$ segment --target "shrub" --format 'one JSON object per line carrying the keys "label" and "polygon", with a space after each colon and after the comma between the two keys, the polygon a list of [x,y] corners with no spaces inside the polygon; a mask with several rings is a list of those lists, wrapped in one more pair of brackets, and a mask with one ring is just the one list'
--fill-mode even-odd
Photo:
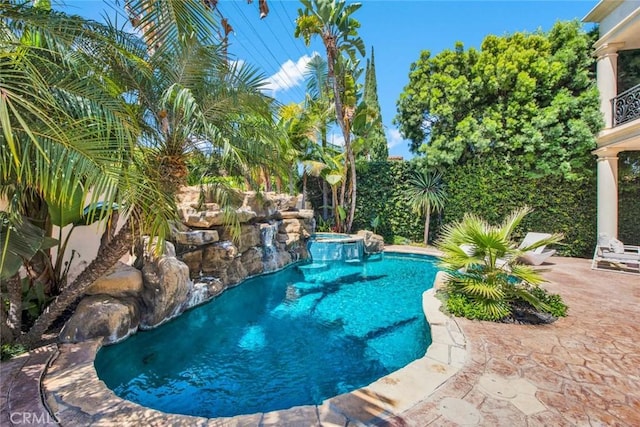
{"label": "shrub", "polygon": [[531,308],[538,312],[554,315],[566,313],[566,307],[559,297],[546,295],[548,294],[537,286],[544,281],[537,270],[530,266],[522,264],[519,259],[525,251],[534,249],[541,246],[556,243],[563,237],[559,234],[555,234],[528,247],[519,249],[511,237],[514,230],[531,210],[526,207],[514,211],[498,226],[493,226],[475,215],[465,215],[462,221],[445,226],[442,237],[437,246],[443,253],[440,266],[447,274],[448,309],[454,314],[476,319],[497,321],[512,317],[516,309],[520,312]]}
{"label": "shrub", "polygon": [[26,348],[19,344],[10,344],[6,343],[1,345],[0,350],[0,360],[4,361],[12,358],[25,352],[26,352]]}

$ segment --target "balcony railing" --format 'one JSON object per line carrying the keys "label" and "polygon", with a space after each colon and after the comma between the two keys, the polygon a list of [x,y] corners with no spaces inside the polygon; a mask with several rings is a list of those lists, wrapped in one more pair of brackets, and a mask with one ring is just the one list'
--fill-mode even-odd
{"label": "balcony railing", "polygon": [[614,127],[640,118],[640,84],[627,90],[611,100],[613,111],[613,125]]}

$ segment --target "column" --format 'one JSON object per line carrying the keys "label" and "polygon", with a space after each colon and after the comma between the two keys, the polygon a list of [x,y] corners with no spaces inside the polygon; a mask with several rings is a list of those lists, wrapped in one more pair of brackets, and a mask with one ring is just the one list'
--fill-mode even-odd
{"label": "column", "polygon": [[605,122],[605,129],[613,127],[613,116],[611,100],[617,96],[617,52],[623,45],[623,43],[609,43],[601,46],[596,49],[597,65],[597,85],[600,93],[601,105],[601,109]]}
{"label": "column", "polygon": [[598,153],[597,166],[597,229],[598,233],[607,233],[609,236],[617,238],[618,232],[618,160],[617,153]]}

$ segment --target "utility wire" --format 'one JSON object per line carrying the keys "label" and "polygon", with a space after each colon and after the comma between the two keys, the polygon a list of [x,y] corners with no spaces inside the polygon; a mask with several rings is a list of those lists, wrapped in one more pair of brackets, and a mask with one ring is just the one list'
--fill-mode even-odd
{"label": "utility wire", "polygon": [[[306,53],[300,48],[301,40],[296,40],[291,32],[287,32],[289,39],[290,39],[300,55],[300,56],[309,55],[309,52]],[[288,25],[276,7],[273,7],[273,11],[284,29]],[[279,5],[283,10],[286,15],[286,9],[283,1],[272,2]],[[295,23],[295,20],[287,17],[290,23]]]}
{"label": "utility wire", "polygon": [[[272,58],[276,65],[275,69],[279,70],[281,69],[292,84],[294,81],[286,70],[286,69],[282,68],[279,60],[276,57],[273,52],[256,29],[255,27],[247,17],[242,8],[235,2],[231,2],[239,13],[242,18],[249,28],[264,47],[265,49]],[[298,86],[292,86],[289,90],[293,89],[303,100],[305,97],[305,92]]]}

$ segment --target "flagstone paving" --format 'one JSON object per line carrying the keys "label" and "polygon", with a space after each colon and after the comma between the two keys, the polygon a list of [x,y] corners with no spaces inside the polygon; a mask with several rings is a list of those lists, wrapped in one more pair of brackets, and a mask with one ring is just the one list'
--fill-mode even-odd
{"label": "flagstone paving", "polygon": [[640,276],[590,270],[590,260],[553,257],[544,274],[549,281],[544,287],[562,295],[570,307],[569,316],[550,325],[540,326],[509,325],[438,317],[432,327],[441,345],[432,347],[426,357],[364,389],[328,400],[323,405],[299,407],[265,414],[212,420],[167,414],[138,406],[115,397],[94,374],[92,355],[99,344],[91,343],[80,346],[49,346],[0,365],[0,426],[55,425],[54,416],[48,417],[47,407],[62,425],[106,425],[315,426],[377,425],[397,426],[640,426]]}

